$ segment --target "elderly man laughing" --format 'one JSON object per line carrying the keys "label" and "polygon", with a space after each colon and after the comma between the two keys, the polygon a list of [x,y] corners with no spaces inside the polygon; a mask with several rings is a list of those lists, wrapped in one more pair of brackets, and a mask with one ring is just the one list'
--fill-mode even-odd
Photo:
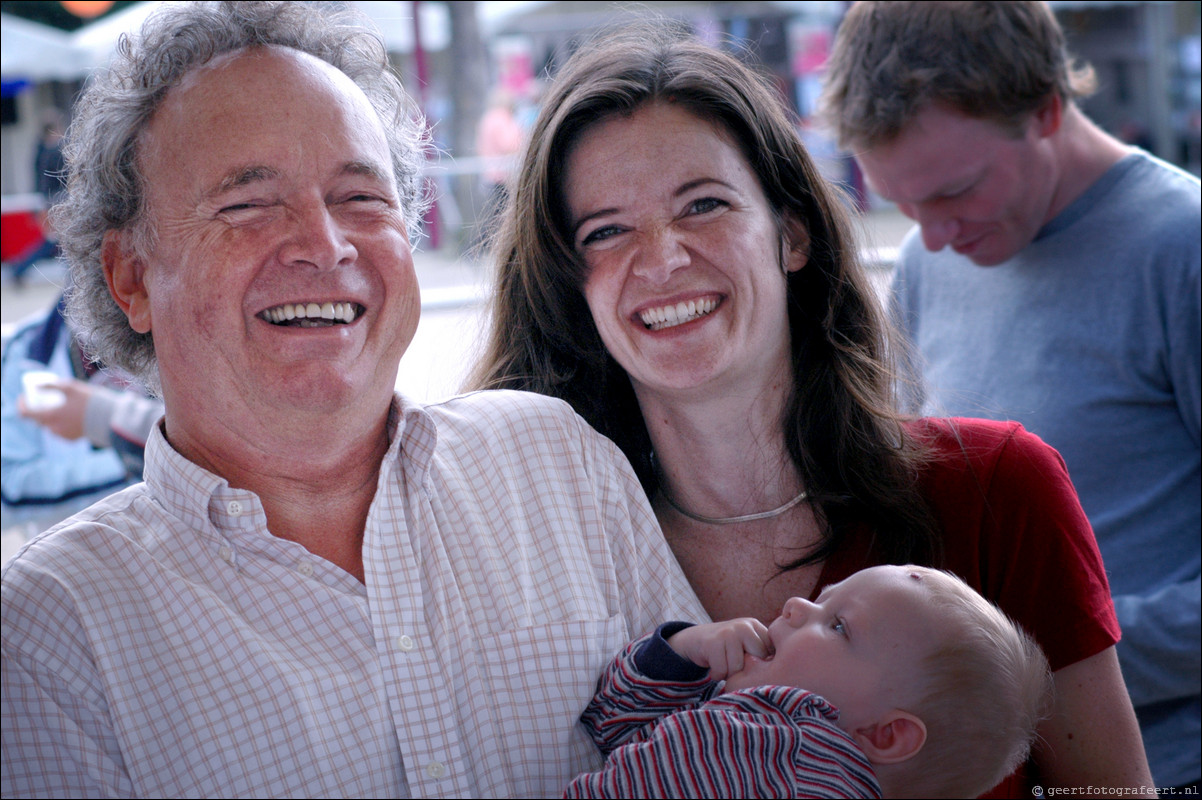
{"label": "elderly man laughing", "polygon": [[166,418],[147,445],[146,482],[113,496],[28,543],[3,573],[3,796],[556,796],[576,772],[599,767],[599,756],[575,724],[602,666],[622,644],[666,618],[705,619],[665,544],[633,474],[616,449],[558,402],[519,393],[479,393],[422,408],[393,393],[398,364],[415,330],[421,306],[407,237],[419,214],[420,130],[375,38],[306,4],[228,3],[166,7],[81,98],[69,143],[70,193],[57,218],[76,283],[74,310],[102,361],[137,372],[165,400]]}

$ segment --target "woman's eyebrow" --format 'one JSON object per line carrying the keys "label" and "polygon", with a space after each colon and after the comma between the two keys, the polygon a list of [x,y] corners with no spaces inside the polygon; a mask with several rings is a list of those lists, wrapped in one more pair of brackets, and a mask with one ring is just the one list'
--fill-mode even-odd
{"label": "woman's eyebrow", "polygon": [[681,186],[675,191],[674,196],[678,197],[700,186],[710,183],[717,184],[733,191],[736,191],[735,187],[724,181],[716,178],[708,177],[701,177],[687,182]]}

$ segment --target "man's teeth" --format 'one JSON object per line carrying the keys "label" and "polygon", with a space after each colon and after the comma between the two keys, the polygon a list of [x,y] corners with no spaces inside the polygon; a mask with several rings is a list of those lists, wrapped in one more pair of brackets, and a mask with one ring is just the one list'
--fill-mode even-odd
{"label": "man's teeth", "polygon": [[640,312],[640,317],[643,323],[651,330],[658,330],[686,323],[711,313],[718,306],[718,301],[711,298],[696,301],[690,300],[667,306],[649,309]]}
{"label": "man's teeth", "polygon": [[286,304],[265,310],[262,315],[266,320],[275,324],[286,324],[291,322],[298,325],[335,322],[350,323],[354,321],[359,313],[357,304],[350,302],[326,302],[322,304],[311,302],[309,303]]}

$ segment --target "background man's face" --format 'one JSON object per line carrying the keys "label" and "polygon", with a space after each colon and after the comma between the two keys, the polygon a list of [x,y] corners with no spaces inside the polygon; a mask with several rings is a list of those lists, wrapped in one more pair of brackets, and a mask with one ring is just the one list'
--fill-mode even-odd
{"label": "background man's face", "polygon": [[1040,133],[1037,119],[1031,119],[1017,137],[990,121],[975,119],[936,105],[925,109],[892,141],[858,153],[856,157],[871,187],[885,198],[897,203],[900,210],[920,224],[924,245],[933,252],[948,246],[983,267],[999,264],[1025,248],[1049,219],[1057,175],[1047,139]]}
{"label": "background man's face", "polygon": [[264,48],[223,56],[187,76],[166,98],[140,141],[141,165],[148,184],[149,221],[156,235],[145,260],[146,324],[154,334],[173,444],[181,433],[203,438],[207,426],[237,427],[273,419],[346,411],[360,403],[370,419],[379,419],[392,392],[399,360],[417,328],[420,299],[383,128],[368,101],[346,76],[315,58],[282,48]]}

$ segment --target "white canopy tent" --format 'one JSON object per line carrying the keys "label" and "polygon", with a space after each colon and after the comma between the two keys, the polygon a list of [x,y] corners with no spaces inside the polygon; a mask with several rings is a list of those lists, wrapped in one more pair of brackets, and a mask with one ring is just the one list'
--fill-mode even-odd
{"label": "white canopy tent", "polygon": [[55,28],[7,14],[0,13],[0,73],[5,81],[22,80],[32,82],[55,80],[73,80],[85,74],[89,68],[84,55],[70,42],[70,34]]}
{"label": "white canopy tent", "polygon": [[[121,35],[138,31],[148,16],[164,3],[149,1],[135,4],[82,27],[73,34],[7,14],[3,14],[3,75],[6,80],[46,81],[82,79],[93,69],[107,64]],[[350,2],[356,9],[375,24],[389,52],[412,53],[414,45],[413,3],[400,0],[376,0],[372,2]],[[422,45],[426,50],[442,50],[450,44],[449,16],[443,3],[425,2],[418,4],[421,25]]]}

